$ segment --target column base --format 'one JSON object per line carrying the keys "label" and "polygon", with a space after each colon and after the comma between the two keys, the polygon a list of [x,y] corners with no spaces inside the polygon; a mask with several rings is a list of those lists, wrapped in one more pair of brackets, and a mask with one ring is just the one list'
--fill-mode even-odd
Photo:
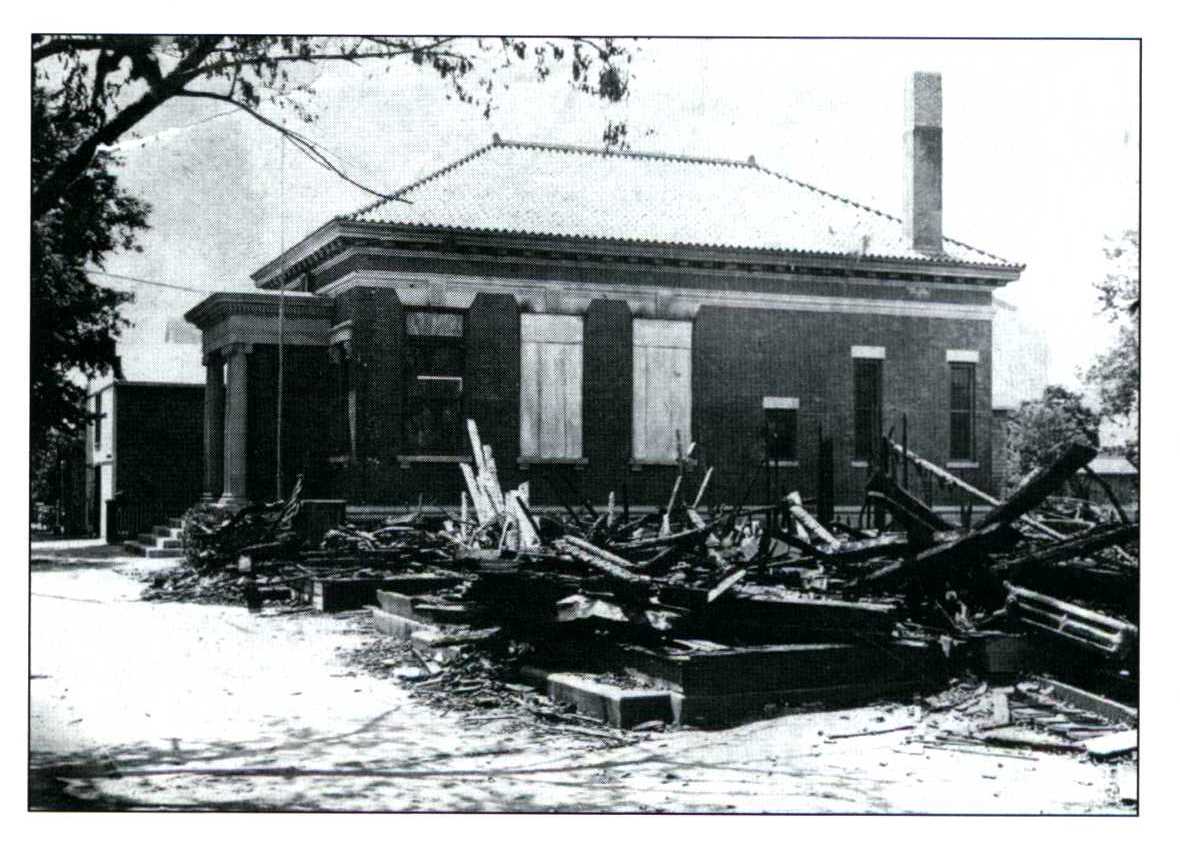
{"label": "column base", "polygon": [[233,495],[223,495],[215,501],[217,506],[229,509],[239,509],[247,505],[249,502],[246,498]]}

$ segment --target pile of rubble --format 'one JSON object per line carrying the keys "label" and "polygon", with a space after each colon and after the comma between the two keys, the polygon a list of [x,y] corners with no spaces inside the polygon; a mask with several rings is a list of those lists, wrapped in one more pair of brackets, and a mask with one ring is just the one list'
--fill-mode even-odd
{"label": "pile of rubble", "polygon": [[[634,518],[608,494],[605,508],[564,506],[564,512],[540,512],[531,505],[528,483],[504,491],[491,452],[468,421],[474,465],[460,465],[466,486],[457,516],[410,513],[371,531],[338,524],[310,548],[291,532],[299,497],[252,511],[258,541],[242,545],[243,521],[223,520],[224,538],[205,528],[202,551],[245,573],[189,569],[156,579],[146,598],[243,601],[255,607],[268,598],[329,611],[370,604],[375,625],[401,642],[412,660],[394,667],[429,696],[517,706],[522,694],[507,687],[528,670],[541,691],[547,673],[576,673],[610,693],[624,682],[645,687],[652,718],[714,723],[814,704],[856,702],[887,695],[910,696],[940,690],[954,673],[972,672],[997,682],[1015,682],[1024,671],[1050,672],[1124,699],[1138,695],[1138,524],[1128,519],[1110,493],[1111,509],[1054,497],[1096,454],[1092,447],[1072,443],[1001,502],[886,438],[866,491],[863,528],[840,524],[794,491],[768,506],[704,505],[713,469],[697,476],[688,449],[667,502],[658,512]],[[980,520],[953,526],[906,487],[911,469],[992,507]],[[582,710],[594,704],[573,681],[547,686],[537,697],[560,698]],[[673,697],[669,712],[653,697],[662,689]],[[622,718],[617,695],[607,718]]]}

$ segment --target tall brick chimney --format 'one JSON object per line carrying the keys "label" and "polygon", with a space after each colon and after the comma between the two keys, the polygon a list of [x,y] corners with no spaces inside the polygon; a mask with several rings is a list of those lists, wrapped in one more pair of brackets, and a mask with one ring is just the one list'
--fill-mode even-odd
{"label": "tall brick chimney", "polygon": [[903,216],[906,238],[917,252],[940,255],[943,251],[942,216],[942,107],[941,74],[931,72],[914,72],[906,87],[905,108],[904,153],[905,162],[904,177]]}

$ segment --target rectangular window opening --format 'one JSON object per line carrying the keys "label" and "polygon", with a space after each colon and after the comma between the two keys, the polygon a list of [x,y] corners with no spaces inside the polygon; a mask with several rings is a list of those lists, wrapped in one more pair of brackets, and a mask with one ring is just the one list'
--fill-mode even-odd
{"label": "rectangular window opening", "polygon": [[975,364],[970,363],[951,363],[950,368],[950,457],[952,461],[975,461],[974,430]]}
{"label": "rectangular window opening", "polygon": [[858,461],[866,461],[874,458],[878,441],[880,440],[882,419],[882,360],[873,358],[853,358],[854,378],[854,459]]}
{"label": "rectangular window opening", "polygon": [[[459,311],[408,311],[405,318],[403,442],[407,454],[461,454],[465,447],[466,433],[464,425],[463,380],[465,361],[464,315]],[[350,429],[348,439],[352,444],[354,429]],[[350,396],[348,410],[356,406]]]}
{"label": "rectangular window opening", "polygon": [[797,447],[797,409],[765,409],[767,458],[773,462],[793,462],[798,460]]}

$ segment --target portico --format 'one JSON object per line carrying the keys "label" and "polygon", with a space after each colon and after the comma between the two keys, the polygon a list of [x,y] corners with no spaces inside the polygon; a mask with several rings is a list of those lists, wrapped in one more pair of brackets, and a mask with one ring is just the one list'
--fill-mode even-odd
{"label": "portico", "polygon": [[[251,363],[259,358],[259,349],[277,350],[281,334],[283,347],[295,350],[318,349],[326,353],[333,312],[332,300],[301,292],[278,293],[270,292],[243,293],[225,292],[210,295],[184,316],[202,331],[203,360],[206,370],[204,436],[205,468],[204,499],[226,506],[238,506],[263,496],[250,494],[250,459],[261,449],[251,446],[252,427],[276,416],[272,389],[258,401],[251,400],[252,371],[257,385],[261,372]],[[251,407],[269,403],[271,411],[251,411]]]}

